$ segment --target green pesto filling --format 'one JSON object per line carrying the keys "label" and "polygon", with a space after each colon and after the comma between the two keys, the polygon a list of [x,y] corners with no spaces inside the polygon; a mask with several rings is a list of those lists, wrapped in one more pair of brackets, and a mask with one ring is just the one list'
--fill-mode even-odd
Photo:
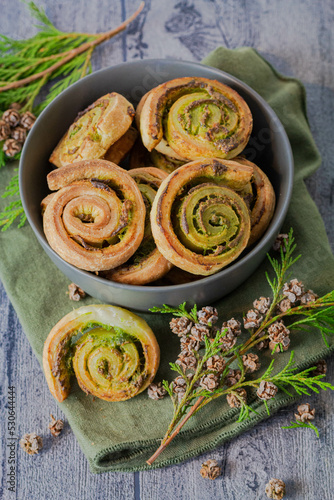
{"label": "green pesto filling", "polygon": [[[93,339],[102,338],[102,334],[101,330],[105,330],[105,339],[111,340],[113,345],[120,344],[127,342],[135,342],[136,338],[127,333],[121,328],[97,322],[88,322],[77,334],[85,335],[89,334],[89,337]],[[75,345],[79,345],[81,341],[82,336],[79,340],[75,340]],[[94,333],[98,328],[98,332]]]}

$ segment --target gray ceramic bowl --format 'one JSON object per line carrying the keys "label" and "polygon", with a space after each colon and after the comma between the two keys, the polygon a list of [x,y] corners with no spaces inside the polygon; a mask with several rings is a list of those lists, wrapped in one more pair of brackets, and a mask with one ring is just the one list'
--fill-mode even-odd
{"label": "gray ceramic bowl", "polygon": [[[256,92],[239,80],[221,71],[196,63],[173,60],[159,60],[155,59],[125,63],[96,72],[68,88],[49,105],[39,117],[29,135],[24,147],[20,164],[20,191],[23,204],[28,220],[42,247],[54,263],[71,281],[76,283],[90,295],[105,302],[144,311],[153,306],[162,304],[177,305],[184,301],[201,305],[211,303],[229,293],[247,279],[255,270],[264,258],[279,231],[285,217],[291,196],[293,179],[293,162],[290,144],[283,127],[274,112]],[[109,92],[115,91],[120,93],[136,104],[144,93],[161,83],[174,78],[194,76],[216,79],[232,87],[242,95],[249,105],[253,115],[254,125],[251,139],[245,151],[249,160],[254,161],[267,173],[275,189],[277,200],[275,214],[266,232],[257,244],[227,268],[212,276],[187,284],[167,286],[137,286],[115,283],[74,267],[63,260],[49,247],[43,232],[40,202],[48,192],[46,180],[46,175],[51,170],[48,161],[51,152],[79,112],[101,96]]]}

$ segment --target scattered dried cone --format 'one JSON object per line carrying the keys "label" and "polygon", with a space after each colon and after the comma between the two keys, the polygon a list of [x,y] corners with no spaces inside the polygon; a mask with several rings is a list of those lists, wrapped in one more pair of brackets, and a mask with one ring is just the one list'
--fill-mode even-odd
{"label": "scattered dried cone", "polygon": [[54,418],[54,417],[51,413],[50,418],[51,416],[51,422],[48,427],[49,427],[51,434],[56,437],[60,434],[63,428],[64,424],[63,420],[59,419],[58,420]]}
{"label": "scattered dried cone", "polygon": [[22,109],[22,105],[20,103],[14,102],[10,104],[9,109],[13,109],[17,111],[20,111]]}
{"label": "scattered dried cone", "polygon": [[220,339],[220,347],[222,351],[226,352],[233,348],[236,343],[238,337],[241,333],[241,323],[233,318],[223,323],[221,329],[222,335]]}
{"label": "scattered dried cone", "polygon": [[245,370],[245,373],[252,373],[256,371],[260,368],[261,364],[258,355],[251,353],[242,356],[242,362],[244,366]]}
{"label": "scattered dried cone", "polygon": [[306,305],[316,301],[319,298],[318,295],[311,290],[307,290],[301,297],[300,300],[301,304],[305,304]]}
{"label": "scattered dried cone", "polygon": [[200,382],[200,386],[205,389],[211,392],[215,390],[218,387],[219,381],[218,375],[217,375],[213,373],[209,373],[201,378]]}
{"label": "scattered dried cone", "polygon": [[42,438],[35,433],[26,433],[22,438],[19,443],[20,445],[23,449],[25,451],[30,455],[38,454],[39,450],[43,448],[43,442]]}
{"label": "scattered dried cone", "polygon": [[285,283],[282,291],[284,296],[288,298],[293,304],[301,298],[304,293],[304,287],[302,283],[303,282],[298,281],[298,279],[294,279],[289,282],[290,283]]}
{"label": "scattered dried cone", "polygon": [[9,157],[13,157],[20,152],[22,148],[22,144],[14,139],[10,138],[5,141],[3,145],[3,150],[6,156]]}
{"label": "scattered dried cone", "polygon": [[315,365],[316,367],[312,372],[312,376],[325,375],[327,372],[327,364],[325,360],[323,358],[322,360],[318,360],[320,361]]}
{"label": "scattered dried cone", "polygon": [[225,384],[227,387],[231,387],[237,383],[240,380],[241,376],[241,370],[239,369],[231,369],[228,375],[225,380]]}
{"label": "scattered dried cone", "polygon": [[200,342],[205,340],[203,339],[207,336],[209,336],[210,332],[208,328],[205,326],[200,324],[195,324],[191,329],[190,336],[193,340]]}
{"label": "scattered dried cone", "polygon": [[2,120],[3,120],[7,123],[12,127],[16,127],[20,122],[21,117],[19,112],[17,110],[13,109],[9,109],[5,111],[2,116]]}
{"label": "scattered dried cone", "polygon": [[173,318],[170,322],[170,328],[174,334],[178,335],[180,337],[185,336],[189,334],[193,324],[189,318],[185,317],[182,317],[178,318]]}
{"label": "scattered dried cone", "polygon": [[218,355],[214,355],[207,360],[206,365],[208,369],[216,372],[220,374],[224,371],[226,363],[223,357]]}
{"label": "scattered dried cone", "polygon": [[29,111],[28,111],[24,113],[23,113],[21,117],[20,123],[25,129],[30,130],[34,124],[36,120],[36,118],[34,114]]}
{"label": "scattered dried cone", "polygon": [[229,333],[228,332],[225,336],[221,337],[221,340],[220,347],[223,352],[226,352],[232,349],[236,343],[237,339],[233,334]]}
{"label": "scattered dried cone", "polygon": [[288,337],[286,337],[283,341],[279,343],[273,342],[274,341],[269,342],[269,348],[272,353],[278,353],[282,352],[287,351],[290,345],[290,338]]}
{"label": "scattered dried cone", "polygon": [[86,293],[79,287],[76,284],[72,283],[68,286],[68,291],[70,300],[77,301],[79,301],[86,296]]}
{"label": "scattered dried cone", "polygon": [[268,331],[269,339],[274,342],[278,343],[283,341],[285,338],[289,336],[290,332],[290,330],[285,326],[283,321],[281,320],[273,323],[268,327]]}
{"label": "scattered dried cone", "polygon": [[245,389],[243,388],[239,388],[234,390],[234,392],[227,395],[227,401],[230,407],[233,408],[240,408],[242,405],[242,400],[245,404],[247,401],[247,393]]}
{"label": "scattered dried cone", "polygon": [[148,388],[147,392],[149,397],[154,400],[159,400],[164,398],[167,393],[166,389],[163,386],[161,382],[157,382],[159,383],[151,383]]}
{"label": "scattered dried cone", "polygon": [[277,304],[277,308],[279,313],[285,313],[292,307],[292,303],[291,302],[288,298],[284,298]]}
{"label": "scattered dried cone", "polygon": [[283,234],[279,234],[276,238],[273,245],[273,250],[278,251],[282,248],[282,249],[285,254],[286,250],[288,241],[288,234],[281,233]]}
{"label": "scattered dried cone", "polygon": [[180,340],[181,350],[187,350],[191,352],[192,351],[198,351],[200,347],[200,342],[199,342],[194,339],[190,337],[182,336]]}
{"label": "scattered dried cone", "polygon": [[277,394],[278,388],[272,382],[268,381],[261,381],[261,382],[258,389],[257,390],[257,395],[260,399],[264,400],[268,400],[273,398]]}
{"label": "scattered dried cone", "polygon": [[246,315],[243,319],[245,329],[249,329],[258,328],[263,318],[260,314],[256,309],[252,309],[248,311],[247,311]]}
{"label": "scattered dried cone", "polygon": [[195,370],[197,366],[197,360],[196,358],[189,350],[185,349],[180,353],[177,360],[176,359],[176,364],[178,364],[185,373],[187,369]]}
{"label": "scattered dried cone", "polygon": [[281,500],[284,496],[286,492],[286,489],[285,484],[282,480],[273,478],[269,482],[266,486],[265,491],[267,497],[276,500]]}
{"label": "scattered dried cone", "polygon": [[271,298],[261,297],[260,298],[255,300],[253,303],[254,308],[260,312],[261,314],[265,314],[268,312],[271,302]]}
{"label": "scattered dried cone", "polygon": [[257,350],[261,351],[267,348],[268,348],[269,344],[269,340],[267,339],[265,339],[261,341],[257,344],[255,346]]}
{"label": "scattered dried cone", "polygon": [[11,133],[11,138],[12,138],[21,143],[24,143],[26,139],[27,133],[26,129],[18,126],[14,128]]}
{"label": "scattered dried cone", "polygon": [[4,141],[8,139],[10,135],[11,131],[10,125],[6,122],[4,120],[0,120],[0,141]]}
{"label": "scattered dried cone", "polygon": [[289,338],[290,331],[284,324],[282,320],[274,322],[268,329],[269,341],[270,339],[269,347],[271,351],[276,352],[280,352],[281,350],[286,351],[290,344],[290,336]]}
{"label": "scattered dried cone", "polygon": [[297,407],[298,414],[295,414],[295,417],[298,422],[305,423],[309,422],[315,418],[315,409],[311,409],[310,404],[306,403],[307,404],[302,404]]}
{"label": "scattered dried cone", "polygon": [[187,386],[186,381],[183,376],[179,376],[174,379],[172,384],[173,392],[178,393],[184,393],[186,389]]}
{"label": "scattered dried cone", "polygon": [[207,307],[203,307],[197,314],[197,318],[198,316],[199,323],[206,325],[211,326],[217,322],[218,320],[218,312],[216,308],[209,306],[205,306]]}
{"label": "scattered dried cone", "polygon": [[222,329],[227,328],[228,328],[228,333],[231,333],[233,336],[238,337],[241,333],[241,325],[240,321],[236,320],[233,318],[232,318],[226,322],[223,323],[222,328]]}
{"label": "scattered dried cone", "polygon": [[201,468],[200,473],[203,478],[205,478],[213,480],[220,476],[221,474],[221,468],[216,460],[212,459],[210,459],[203,463]]}

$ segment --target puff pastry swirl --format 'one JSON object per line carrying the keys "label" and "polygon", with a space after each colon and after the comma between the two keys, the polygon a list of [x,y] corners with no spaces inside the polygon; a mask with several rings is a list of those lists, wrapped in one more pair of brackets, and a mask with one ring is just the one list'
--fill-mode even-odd
{"label": "puff pastry swirl", "polygon": [[165,257],[176,266],[191,273],[201,275],[209,275],[218,271],[236,259],[246,247],[249,239],[251,226],[249,209],[243,198],[245,189],[247,193],[253,173],[253,167],[238,164],[232,161],[215,159],[193,161],[182,166],[168,176],[161,185],[154,201],[151,213],[151,223],[153,235],[158,248]]}
{"label": "puff pastry swirl", "polygon": [[242,97],[233,89],[215,80],[193,77],[185,77],[169,81],[153,89],[142,98],[136,110],[136,120],[140,125],[142,140],[146,148],[151,152],[154,148],[159,152],[176,159],[181,160],[185,159],[192,160],[203,158],[233,158],[243,150],[247,143],[252,129],[252,117],[249,107]]}
{"label": "puff pastry swirl", "polygon": [[42,202],[45,209],[43,217],[43,224],[45,235],[52,249],[67,262],[81,269],[92,271],[108,270],[120,265],[129,259],[138,248],[142,240],[144,233],[146,211],[142,196],[134,179],[124,170],[113,163],[102,160],[87,160],[69,165],[53,171],[49,173],[47,179],[50,190],[56,191],[52,196]]}
{"label": "puff pastry swirl", "polygon": [[107,401],[123,401],[135,396],[145,390],[154,378],[159,365],[160,357],[159,346],[153,332],[144,320],[136,315],[122,308],[109,305],[92,305],[79,308],[64,316],[51,330],[45,342],[43,352],[43,366],[46,379],[51,393],[60,403],[68,397],[71,387],[71,374],[73,369],[80,388],[87,393]]}
{"label": "puff pastry swirl", "polygon": [[123,136],[129,128],[133,120],[135,113],[132,105],[124,96],[114,92],[102,96],[85,110],[81,112],[60,141],[50,156],[50,162],[57,167],[62,167],[70,163],[82,160],[97,159],[103,158],[111,146]]}

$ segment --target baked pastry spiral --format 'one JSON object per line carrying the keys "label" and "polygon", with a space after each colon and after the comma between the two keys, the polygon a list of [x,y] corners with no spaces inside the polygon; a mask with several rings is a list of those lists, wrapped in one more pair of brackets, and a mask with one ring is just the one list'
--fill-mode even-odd
{"label": "baked pastry spiral", "polygon": [[252,117],[249,107],[241,96],[233,89],[215,80],[193,77],[185,77],[169,81],[153,89],[142,98],[136,110],[136,120],[140,125],[140,130],[143,143],[150,152],[154,149],[163,154],[179,160],[194,160],[202,158],[233,158],[244,149],[248,141],[252,128]]}
{"label": "baked pastry spiral", "polygon": [[214,159],[193,161],[184,165],[168,176],[162,183],[153,204],[151,215],[151,222],[153,237],[160,252],[171,262],[178,267],[193,274],[204,275],[210,275],[218,271],[236,259],[246,247],[250,236],[251,227],[249,209],[243,198],[248,193],[253,173],[253,168],[247,165],[238,164],[234,161]]}
{"label": "baked pastry spiral", "polygon": [[47,179],[50,190],[57,192],[41,203],[46,206],[43,218],[44,231],[51,248],[67,262],[81,269],[89,271],[97,271],[111,269],[120,265],[128,260],[138,248],[144,235],[145,217],[146,210],[142,196],[135,181],[125,170],[110,162],[103,160],[87,160],[69,165],[53,171],[48,174]]}
{"label": "baked pastry spiral", "polygon": [[136,182],[143,197],[146,208],[145,230],[143,239],[139,247],[132,257],[125,263],[115,269],[101,273],[102,276],[113,281],[135,285],[143,285],[156,280],[162,277],[170,270],[172,266],[159,251],[156,247],[151,231],[150,216],[151,208],[157,191],[163,180],[167,177],[167,173],[153,167],[148,167],[130,170],[129,174]]}
{"label": "baked pastry spiral", "polygon": [[154,378],[159,365],[160,355],[159,347],[153,332],[144,320],[132,313],[122,308],[109,305],[91,305],[82,307],[71,312],[64,317],[53,327],[44,344],[43,357],[43,366],[46,379],[52,395],[60,402],[64,401],[70,393],[71,375],[73,369],[80,388],[87,393],[107,401],[122,401],[131,398],[146,389]]}
{"label": "baked pastry spiral", "polygon": [[113,144],[124,135],[129,128],[133,120],[135,113],[132,104],[124,97],[116,92],[104,95],[79,114],[77,118],[60,141],[50,157],[50,162],[59,168],[71,163],[82,160],[96,159],[103,158],[112,144]]}
{"label": "baked pastry spiral", "polygon": [[251,218],[251,233],[248,245],[249,246],[256,242],[264,233],[268,226],[273,216],[275,207],[276,196],[273,187],[266,174],[255,164],[243,158],[238,157],[234,159],[240,164],[252,167],[253,169],[253,176],[251,182],[252,183],[253,197],[250,202]]}

